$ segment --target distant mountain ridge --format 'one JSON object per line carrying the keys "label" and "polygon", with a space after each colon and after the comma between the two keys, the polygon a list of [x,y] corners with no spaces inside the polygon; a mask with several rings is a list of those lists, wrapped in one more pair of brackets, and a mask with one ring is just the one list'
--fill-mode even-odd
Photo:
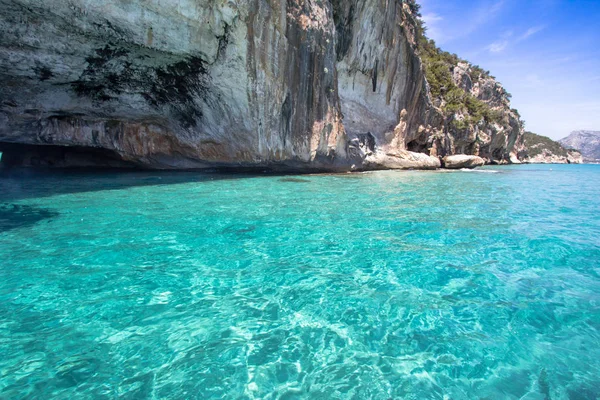
{"label": "distant mountain ridge", "polygon": [[600,161],[600,131],[595,131],[581,130],[572,132],[569,136],[558,141],[565,147],[575,149],[580,151],[584,157],[586,161]]}

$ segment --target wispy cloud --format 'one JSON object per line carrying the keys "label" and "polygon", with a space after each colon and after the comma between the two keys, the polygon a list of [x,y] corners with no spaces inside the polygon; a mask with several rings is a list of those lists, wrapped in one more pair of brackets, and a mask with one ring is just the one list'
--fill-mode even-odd
{"label": "wispy cloud", "polygon": [[442,31],[439,25],[440,22],[444,20],[444,19],[441,15],[434,13],[423,14],[422,18],[427,28],[427,35],[431,38],[437,42],[438,41],[442,40],[443,36]]}
{"label": "wispy cloud", "polygon": [[513,32],[511,31],[506,32],[502,35],[502,39],[499,40],[492,43],[485,48],[492,53],[499,53],[505,50],[510,46],[514,45],[526,40],[537,33],[540,32],[547,27],[543,25],[531,27],[521,35],[513,39]]}
{"label": "wispy cloud", "polygon": [[530,28],[521,36],[520,36],[518,41],[521,41],[525,40],[539,32],[540,32],[546,28],[546,27],[542,25],[543,26],[535,26]]}
{"label": "wispy cloud", "polygon": [[492,53],[499,53],[503,51],[508,47],[509,43],[506,39],[502,41],[498,41],[493,43],[486,47]]}
{"label": "wispy cloud", "polygon": [[511,29],[502,33],[500,39],[492,43],[485,48],[492,53],[499,53],[505,50],[509,46],[511,42],[511,38],[513,37],[514,33]]}
{"label": "wispy cloud", "polygon": [[430,13],[423,15],[422,18],[426,24],[433,24],[444,19],[441,15],[434,13]]}
{"label": "wispy cloud", "polygon": [[[468,37],[497,18],[504,9],[508,0],[484,0],[476,7],[469,7],[465,14],[465,9],[461,4],[453,5],[446,5],[441,12],[440,7],[436,10],[432,10],[426,13],[422,17],[426,25],[429,37],[433,39],[439,44],[447,43],[462,38]],[[461,26],[456,26],[449,21],[455,19],[457,14],[460,14]],[[432,7],[430,3],[425,1],[421,1],[421,5],[425,4]],[[445,17],[450,16],[450,18]]]}
{"label": "wispy cloud", "polygon": [[506,2],[505,0],[500,0],[495,2],[490,6],[485,3],[477,9],[470,25],[467,25],[464,31],[465,36],[470,34],[474,32],[478,29],[486,24],[497,16],[504,7]]}

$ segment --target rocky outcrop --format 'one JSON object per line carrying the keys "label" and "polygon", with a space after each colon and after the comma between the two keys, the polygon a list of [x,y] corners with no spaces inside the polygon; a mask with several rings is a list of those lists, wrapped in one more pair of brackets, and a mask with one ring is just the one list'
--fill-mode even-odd
{"label": "rocky outcrop", "polygon": [[[419,22],[409,4],[402,1],[350,0],[247,0],[236,2],[205,0],[182,0],[175,3],[156,0],[47,0],[0,0],[0,148],[14,164],[25,164],[66,166],[83,164],[140,166],[154,168],[262,167],[304,170],[340,170],[393,168],[437,168],[440,164],[438,157],[461,152],[507,162],[520,127],[508,113],[500,124],[474,121],[451,129],[439,99],[432,98],[418,48]],[[505,108],[495,82],[472,81],[468,66],[456,66],[454,74],[465,90],[494,107]],[[458,109],[452,121],[465,117]]]}
{"label": "rocky outcrop", "polygon": [[574,131],[567,137],[558,142],[566,148],[577,150],[582,154],[586,162],[600,162],[600,131]]}
{"label": "rocky outcrop", "polygon": [[535,134],[530,132],[526,132],[517,144],[518,156],[519,160],[524,163],[535,164],[579,164],[583,163],[583,158],[581,154],[575,150],[565,148],[559,143],[547,137]]}
{"label": "rocky outcrop", "polygon": [[398,151],[391,153],[387,153],[380,152],[366,157],[363,165],[365,169],[411,169],[434,170],[442,167],[442,163],[438,157],[428,156],[427,154],[404,151]]}
{"label": "rocky outcrop", "polygon": [[409,148],[422,148],[427,140],[427,146],[434,153],[442,156],[447,155],[462,154],[478,156],[485,159],[486,163],[497,164],[513,163],[516,159],[515,145],[523,133],[523,124],[517,111],[511,108],[510,95],[499,82],[486,71],[439,49],[434,43],[423,36],[419,42],[419,51],[422,56],[434,107],[441,118],[442,124],[431,123],[433,134],[424,135],[421,139],[409,144]]}
{"label": "rocky outcrop", "polygon": [[[472,104],[467,100],[466,110],[460,111],[455,113],[449,127],[451,146],[449,150],[450,154],[463,153],[477,155],[485,158],[487,162],[504,163],[511,163],[511,157],[515,156],[515,145],[523,133],[523,125],[517,111],[511,108],[510,95],[502,85],[493,77],[488,74],[480,73],[471,64],[463,62],[457,65],[453,72],[454,80],[473,98],[479,101]],[[485,110],[477,109],[485,106]]]}
{"label": "rocky outcrop", "polygon": [[575,151],[568,151],[566,156],[560,156],[548,151],[543,151],[543,152],[534,156],[530,157],[526,157],[521,160],[522,163],[527,164],[581,164],[585,162],[581,154]]}
{"label": "rocky outcrop", "polygon": [[472,156],[461,154],[457,155],[447,156],[443,158],[443,164],[444,168],[449,169],[464,169],[462,168],[471,169],[485,165],[485,160],[480,157],[476,156]]}

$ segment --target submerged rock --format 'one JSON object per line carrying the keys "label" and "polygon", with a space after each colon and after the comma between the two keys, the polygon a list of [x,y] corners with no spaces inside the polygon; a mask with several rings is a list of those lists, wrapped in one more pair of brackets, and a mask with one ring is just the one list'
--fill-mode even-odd
{"label": "submerged rock", "polygon": [[443,158],[443,164],[444,168],[448,169],[452,169],[473,168],[480,167],[485,165],[485,161],[483,158],[476,156],[472,156],[462,154],[458,155],[447,156]]}

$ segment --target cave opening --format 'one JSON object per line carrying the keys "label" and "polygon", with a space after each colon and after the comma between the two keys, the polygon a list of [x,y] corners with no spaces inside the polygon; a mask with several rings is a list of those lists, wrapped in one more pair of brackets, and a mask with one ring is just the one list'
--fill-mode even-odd
{"label": "cave opening", "polygon": [[428,153],[427,148],[428,147],[424,144],[419,143],[419,141],[415,140],[414,140],[406,144],[406,149],[411,152],[418,153]]}
{"label": "cave opening", "polygon": [[50,168],[138,168],[139,166],[131,162],[124,160],[117,152],[106,149],[80,146],[38,145],[14,143],[0,142],[0,167],[6,168],[17,167]]}
{"label": "cave opening", "polygon": [[492,151],[492,160],[499,161],[503,161],[505,158],[504,154],[504,150],[501,148],[497,148]]}

